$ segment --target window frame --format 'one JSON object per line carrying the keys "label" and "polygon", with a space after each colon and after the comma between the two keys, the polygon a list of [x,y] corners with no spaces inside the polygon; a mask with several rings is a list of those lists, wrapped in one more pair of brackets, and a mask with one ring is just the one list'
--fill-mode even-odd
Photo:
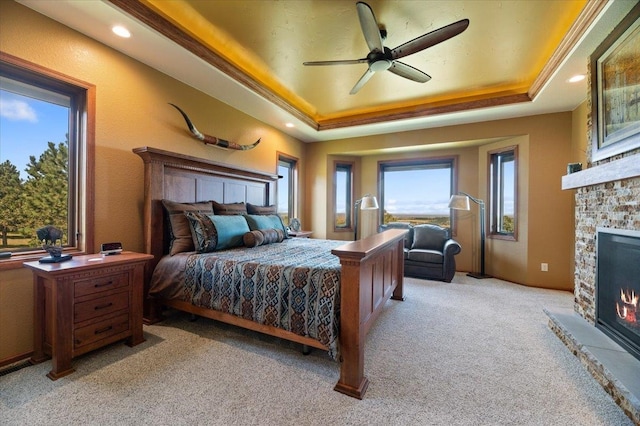
{"label": "window frame", "polygon": [[[518,191],[518,145],[513,145],[489,151],[488,153],[488,189],[489,199],[487,205],[488,211],[487,218],[489,231],[486,236],[489,238],[511,241],[518,241]],[[514,164],[514,201],[513,226],[515,230],[511,233],[498,231],[498,225],[503,222],[498,219],[504,211],[504,203],[503,184],[504,180],[496,163],[501,158],[507,155],[512,155]],[[500,196],[496,196],[499,192]]]}
{"label": "window frame", "polygon": [[[289,185],[288,190],[290,195],[288,198],[288,222],[293,218],[297,218],[298,182],[298,171],[299,159],[290,155],[279,152],[277,152],[277,161],[276,174],[278,174],[279,168],[285,164],[288,170],[288,177]],[[276,189],[278,193],[276,197],[276,211],[278,210],[277,206],[279,197],[280,185],[280,181],[277,182]],[[284,225],[288,226],[288,223]]]}
{"label": "window frame", "polygon": [[[354,215],[354,196],[355,192],[354,185],[354,175],[355,163],[351,161],[347,161],[335,160],[333,167],[333,228],[334,232],[353,232]],[[346,185],[346,205],[345,218],[346,222],[344,226],[338,226],[337,223],[338,214],[337,209],[337,194],[338,190],[337,183],[337,174],[339,169],[344,169],[348,174]]]}
{"label": "window frame", "polygon": [[[71,116],[69,130],[69,181],[68,208],[70,212],[69,228],[74,230],[73,235],[68,235],[69,245],[65,247],[64,253],[81,254],[92,252],[94,245],[94,181],[96,87],[91,84],[0,51],[0,74],[28,85],[42,88],[67,95],[71,97]],[[35,249],[13,253],[8,259],[0,259],[0,270],[4,270],[22,268],[22,262],[38,259],[47,253],[42,249]]]}
{"label": "window frame", "polygon": [[[380,207],[378,215],[379,225],[384,224],[385,201],[384,188],[384,172],[386,168],[399,167],[404,167],[436,165],[440,163],[449,163],[451,171],[450,186],[451,195],[458,193],[457,185],[458,165],[458,156],[452,155],[453,156],[431,157],[427,157],[412,159],[390,160],[378,161],[378,195]],[[452,209],[449,209],[450,233],[454,237],[456,234],[456,224],[455,215]]]}

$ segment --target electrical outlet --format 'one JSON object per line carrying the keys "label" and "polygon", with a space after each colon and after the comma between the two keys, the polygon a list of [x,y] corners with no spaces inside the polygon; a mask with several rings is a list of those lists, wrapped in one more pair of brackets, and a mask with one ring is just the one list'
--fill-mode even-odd
{"label": "electrical outlet", "polygon": [[541,271],[546,272],[548,271],[548,263],[541,263]]}

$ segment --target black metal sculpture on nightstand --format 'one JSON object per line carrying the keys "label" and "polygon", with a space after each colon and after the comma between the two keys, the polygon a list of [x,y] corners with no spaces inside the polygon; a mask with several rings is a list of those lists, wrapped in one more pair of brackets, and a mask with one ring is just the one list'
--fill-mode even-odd
{"label": "black metal sculpture on nightstand", "polygon": [[[42,248],[49,253],[50,256],[43,257],[38,261],[41,263],[57,263],[69,260],[73,257],[69,254],[63,254],[62,239],[63,231],[51,225],[47,225],[37,230],[36,232],[38,239],[42,244]],[[55,245],[58,240],[59,245]]]}

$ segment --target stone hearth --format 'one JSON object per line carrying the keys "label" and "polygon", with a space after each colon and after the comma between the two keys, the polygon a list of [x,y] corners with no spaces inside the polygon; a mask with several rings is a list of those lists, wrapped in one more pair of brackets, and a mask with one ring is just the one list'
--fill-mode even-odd
{"label": "stone hearth", "polygon": [[545,309],[545,313],[549,316],[549,326],[593,376],[612,397],[625,413],[636,425],[640,425],[640,361],[622,348],[601,331],[574,312],[570,311],[549,311]]}

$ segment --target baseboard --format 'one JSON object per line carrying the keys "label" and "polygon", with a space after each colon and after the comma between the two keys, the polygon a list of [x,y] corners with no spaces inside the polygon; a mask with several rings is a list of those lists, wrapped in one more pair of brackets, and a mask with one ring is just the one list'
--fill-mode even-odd
{"label": "baseboard", "polygon": [[24,360],[28,360],[33,354],[33,350],[29,352],[25,353],[8,358],[0,360],[0,370],[6,367]]}

